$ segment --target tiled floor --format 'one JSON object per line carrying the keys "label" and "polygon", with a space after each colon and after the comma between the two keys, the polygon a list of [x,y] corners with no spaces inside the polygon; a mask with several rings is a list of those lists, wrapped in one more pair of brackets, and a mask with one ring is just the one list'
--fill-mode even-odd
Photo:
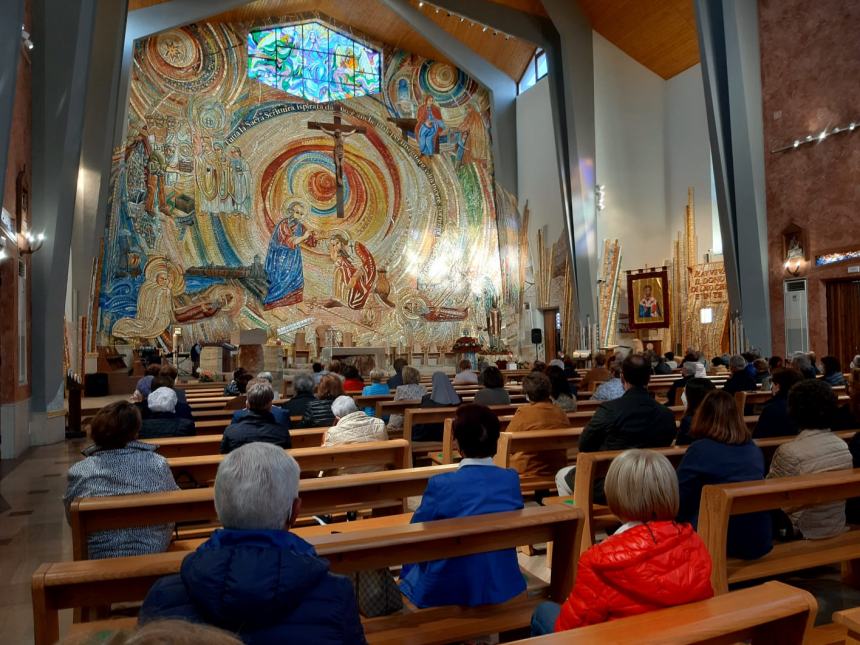
{"label": "tiled floor", "polygon": [[65,473],[70,465],[81,458],[79,453],[84,441],[71,441],[32,449],[21,459],[3,463],[0,473],[0,643],[11,645],[33,643],[32,612],[30,598],[30,577],[42,562],[71,559],[71,536],[65,517],[62,499],[66,483]]}

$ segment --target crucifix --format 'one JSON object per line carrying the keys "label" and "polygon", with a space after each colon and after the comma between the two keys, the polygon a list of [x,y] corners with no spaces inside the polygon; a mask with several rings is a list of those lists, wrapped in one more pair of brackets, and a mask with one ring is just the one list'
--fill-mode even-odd
{"label": "crucifix", "polygon": [[344,218],[343,162],[344,152],[344,139],[353,134],[366,134],[366,128],[342,123],[340,103],[335,103],[333,110],[333,123],[312,121],[308,122],[309,129],[319,130],[328,135],[333,137],[334,141],[333,155],[335,168],[336,188],[337,218]]}

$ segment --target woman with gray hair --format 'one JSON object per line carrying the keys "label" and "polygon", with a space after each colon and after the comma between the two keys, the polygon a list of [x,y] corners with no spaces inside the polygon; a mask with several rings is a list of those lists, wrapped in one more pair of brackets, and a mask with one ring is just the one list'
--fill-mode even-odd
{"label": "woman with gray hair", "polygon": [[148,413],[144,416],[140,433],[140,438],[147,439],[163,438],[185,436],[192,436],[196,434],[194,421],[186,418],[179,417],[175,412],[178,399],[176,392],[170,387],[159,387],[151,392],[147,398]]}
{"label": "woman with gray hair", "polygon": [[[416,407],[420,407],[420,402],[427,393],[425,386],[420,384],[420,374],[419,370],[411,366],[405,366],[402,371],[403,385],[399,385],[396,390],[393,400],[398,401],[403,400],[416,401]],[[401,430],[403,426],[403,422],[404,418],[402,414],[391,414],[388,424],[388,429]]]}
{"label": "woman with gray hair", "polygon": [[[383,420],[367,415],[364,411],[358,410],[354,401],[350,396],[343,395],[336,398],[332,403],[331,409],[337,421],[335,425],[329,428],[326,432],[323,444],[324,447],[346,444],[380,441],[386,441],[388,437]],[[338,474],[365,472],[373,472],[384,469],[379,466],[342,468],[338,470]]]}
{"label": "woman with gray hair", "polygon": [[348,578],[330,573],[328,563],[317,556],[313,546],[290,531],[300,511],[299,486],[299,465],[285,451],[271,444],[252,443],[235,450],[223,460],[217,471],[214,494],[217,515],[223,527],[184,560],[179,574],[162,578],[153,585],[141,607],[139,623],[144,624],[157,619],[176,618],[196,623],[207,623],[235,633],[246,643],[366,643],[352,585]]}

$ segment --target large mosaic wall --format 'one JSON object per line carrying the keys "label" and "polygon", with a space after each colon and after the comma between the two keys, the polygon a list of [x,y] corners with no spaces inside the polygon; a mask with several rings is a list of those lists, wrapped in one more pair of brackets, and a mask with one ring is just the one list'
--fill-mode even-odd
{"label": "large mosaic wall", "polygon": [[[98,288],[98,344],[165,337],[181,325],[184,339],[226,340],[235,329],[265,328],[289,341],[296,330],[304,327],[309,339],[321,324],[352,334],[355,344],[372,346],[447,345],[465,330],[479,336],[494,302],[514,317],[521,294],[518,239],[522,238],[515,205],[503,204],[502,241],[517,257],[505,262],[503,286],[492,159],[488,93],[460,70],[400,51],[383,51],[381,92],[328,104],[304,100],[248,76],[248,27],[205,23],[170,31],[137,43],[131,87],[127,143],[115,153],[110,215]],[[348,128],[341,132],[342,159],[337,159],[332,124],[339,120]],[[338,214],[338,188],[344,197]]]}

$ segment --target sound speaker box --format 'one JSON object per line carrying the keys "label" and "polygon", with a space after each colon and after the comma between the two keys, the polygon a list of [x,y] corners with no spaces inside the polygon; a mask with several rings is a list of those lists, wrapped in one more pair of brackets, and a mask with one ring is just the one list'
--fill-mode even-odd
{"label": "sound speaker box", "polygon": [[539,328],[533,328],[531,331],[531,342],[534,344],[542,344],[542,330]]}

